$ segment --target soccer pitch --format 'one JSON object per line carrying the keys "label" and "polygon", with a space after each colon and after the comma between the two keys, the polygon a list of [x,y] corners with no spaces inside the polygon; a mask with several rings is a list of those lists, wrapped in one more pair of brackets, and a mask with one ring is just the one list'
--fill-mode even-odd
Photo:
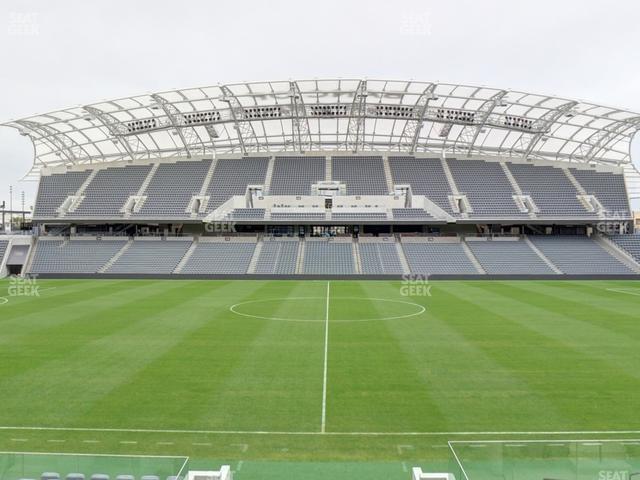
{"label": "soccer pitch", "polygon": [[304,462],[393,462],[395,470],[417,462],[446,469],[447,441],[506,439],[640,438],[640,283],[615,281],[441,281],[409,293],[401,282],[351,281],[40,280],[38,293],[10,289],[9,281],[0,283],[0,355],[0,451],[19,451],[183,455],[198,459]]}

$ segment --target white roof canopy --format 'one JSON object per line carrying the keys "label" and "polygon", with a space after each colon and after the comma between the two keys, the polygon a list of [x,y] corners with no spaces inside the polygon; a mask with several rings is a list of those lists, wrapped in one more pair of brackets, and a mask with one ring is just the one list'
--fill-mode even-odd
{"label": "white roof canopy", "polygon": [[630,142],[640,125],[640,114],[568,99],[486,87],[409,81],[342,79],[307,80],[242,83],[176,90],[111,100],[11,121],[2,125],[16,128],[33,141],[35,152],[33,174],[43,166],[76,165],[127,160],[231,153],[336,151],[355,152],[395,152],[406,154],[429,152],[459,156],[488,155],[624,165],[630,163]]}

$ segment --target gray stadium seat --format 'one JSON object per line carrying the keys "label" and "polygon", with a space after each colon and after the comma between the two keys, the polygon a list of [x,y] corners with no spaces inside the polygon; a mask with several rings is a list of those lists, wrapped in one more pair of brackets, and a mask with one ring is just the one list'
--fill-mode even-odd
{"label": "gray stadium seat", "polygon": [[39,217],[49,218],[58,217],[56,211],[70,195],[74,195],[92,172],[89,170],[78,172],[69,172],[61,174],[44,175],[41,177],[33,215],[35,219]]}
{"label": "gray stadium seat", "polygon": [[307,241],[305,246],[304,269],[304,274],[355,274],[355,269],[353,258],[352,243],[340,243],[328,241]]}
{"label": "gray stadium seat", "polygon": [[218,242],[206,243],[201,241],[196,247],[180,273],[183,274],[242,274],[246,273],[256,246],[256,243],[225,242],[225,243]]}
{"label": "gray stadium seat", "polygon": [[250,157],[239,159],[219,159],[215,167],[213,177],[205,194],[211,197],[207,206],[207,212],[211,212],[221,205],[234,195],[244,195],[248,185],[264,185],[267,170],[269,161],[268,157]]}
{"label": "gray stadium seat", "polygon": [[255,273],[260,274],[294,274],[296,269],[296,265],[299,243],[298,241],[264,241],[256,267]]}
{"label": "gray stadium seat", "polygon": [[486,240],[484,241],[468,241],[467,244],[487,274],[495,275],[512,274],[537,274],[552,275],[555,273],[529,246],[524,240],[498,241],[500,240]]}
{"label": "gray stadium seat", "polygon": [[457,274],[474,275],[479,273],[466,255],[462,246],[460,243],[454,243],[422,242],[420,243],[403,243],[402,247],[411,272],[411,273],[424,275],[441,274],[447,274],[452,275]]}
{"label": "gray stadium seat", "polygon": [[524,194],[530,196],[539,209],[538,216],[559,217],[591,217],[595,215],[587,211],[577,198],[578,192],[575,187],[569,180],[562,169],[550,166],[536,166],[528,164],[513,163],[507,162],[507,165]]}
{"label": "gray stadium seat", "polygon": [[171,274],[178,265],[190,247],[192,242],[188,240],[168,241],[170,240],[152,241],[136,240],[109,268],[105,273],[134,274]]}
{"label": "gray stadium seat", "polygon": [[613,235],[609,237],[615,243],[626,252],[633,257],[636,261],[640,263],[640,234],[636,233],[637,234],[627,234]]}
{"label": "gray stadium seat", "polygon": [[453,213],[448,196],[452,194],[448,181],[441,163],[440,159],[432,158],[428,159],[405,156],[400,156],[396,157],[389,157],[389,163],[394,183],[394,185],[401,184],[411,184],[413,195],[423,195],[427,197],[445,211],[452,215]]}
{"label": "gray stadium seat", "polygon": [[276,157],[271,181],[270,192],[271,195],[310,195],[311,191],[311,186],[317,182],[325,180],[325,157],[309,157],[302,156],[298,157]]}
{"label": "gray stadium seat", "polygon": [[31,267],[31,273],[96,273],[102,267],[124,247],[126,240],[71,240],[67,241],[57,240],[38,239],[36,248]]}
{"label": "gray stadium seat", "polygon": [[609,214],[626,217],[630,215],[630,210],[623,175],[597,171],[572,168],[570,171],[587,193],[595,196]]}
{"label": "gray stadium seat", "polygon": [[359,247],[362,271],[363,274],[403,274],[403,269],[397,251],[395,243],[366,243],[360,242]]}
{"label": "gray stadium seat", "polygon": [[331,158],[332,166],[332,180],[346,184],[347,195],[386,195],[389,193],[386,180],[382,158],[381,156],[335,156]]}
{"label": "gray stadium seat", "polygon": [[151,165],[131,165],[124,167],[113,167],[98,171],[83,193],[84,199],[74,212],[68,212],[67,217],[118,217],[122,216],[121,210],[130,196],[136,195],[151,169]]}
{"label": "gray stadium seat", "polygon": [[565,274],[588,275],[633,274],[631,270],[611,255],[592,239],[585,236],[549,236],[535,235],[529,237],[538,249],[558,268]]}
{"label": "gray stadium seat", "polygon": [[147,198],[139,212],[131,215],[135,217],[176,217],[189,218],[191,214],[185,213],[193,197],[199,194],[206,176],[213,160],[203,160],[201,161],[183,161],[172,163],[160,164],[145,191]]}
{"label": "gray stadium seat", "polygon": [[495,218],[504,217],[528,217],[527,213],[522,213],[518,208],[513,198],[514,192],[509,181],[499,163],[477,160],[446,160],[460,194],[465,194],[470,203],[473,210],[469,217]]}

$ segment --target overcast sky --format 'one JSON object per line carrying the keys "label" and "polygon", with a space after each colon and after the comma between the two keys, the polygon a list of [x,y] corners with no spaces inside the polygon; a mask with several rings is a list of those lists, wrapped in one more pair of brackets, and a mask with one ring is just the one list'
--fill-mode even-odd
{"label": "overcast sky", "polygon": [[[563,96],[640,111],[640,29],[640,4],[637,0],[581,1],[410,1],[349,0],[299,1],[248,0],[231,2],[210,1],[120,0],[96,1],[28,1],[2,0],[0,4],[0,121],[111,98],[174,88],[242,81],[324,77],[407,79],[476,84]],[[19,181],[32,164],[31,142],[11,129],[0,128],[0,199],[9,202],[9,185],[14,184],[14,208],[19,206],[20,190],[27,192],[27,207],[33,203],[35,185]],[[634,146],[635,158],[640,158],[640,146]]]}

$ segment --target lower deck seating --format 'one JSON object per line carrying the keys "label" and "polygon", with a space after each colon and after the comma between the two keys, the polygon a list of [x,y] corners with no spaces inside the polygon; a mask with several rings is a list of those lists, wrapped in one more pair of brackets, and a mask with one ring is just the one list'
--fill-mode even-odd
{"label": "lower deck seating", "polygon": [[640,234],[633,234],[631,235],[613,235],[609,237],[615,243],[622,249],[634,258],[638,262],[640,262]]}
{"label": "lower deck seating", "polygon": [[175,241],[163,240],[157,241],[137,240],[107,269],[106,273],[111,274],[171,274],[175,269],[191,245],[191,240],[181,240]]}
{"label": "lower deck seating", "polygon": [[530,238],[536,247],[558,268],[565,274],[587,275],[630,274],[635,273],[615,258],[591,238],[584,236],[531,236]]}
{"label": "lower deck seating", "polygon": [[92,274],[97,272],[126,245],[126,240],[56,240],[39,239],[37,245],[31,266],[30,273]]}
{"label": "lower deck seating", "polygon": [[353,258],[353,251],[351,243],[341,243],[329,241],[307,241],[305,246],[304,269],[304,274],[355,274],[355,268]]}
{"label": "lower deck seating", "polygon": [[[294,275],[300,265],[304,274],[348,275],[356,273],[356,265],[360,265],[360,272],[367,275],[404,274],[404,259],[411,273],[426,275],[476,275],[478,262],[488,275],[556,275],[548,261],[564,274],[579,275],[626,275],[636,273],[626,260],[619,260],[612,247],[585,236],[547,236],[539,235],[529,237],[535,248],[524,239],[512,240],[501,239],[481,240],[467,239],[465,243],[440,239],[426,239],[404,238],[400,245],[405,258],[400,256],[393,236],[386,239],[360,239],[357,249],[349,239],[306,239],[302,245],[296,238],[280,239],[274,237],[263,240],[259,252],[256,252],[256,242],[236,237],[231,241],[213,241],[206,237],[195,243],[189,238],[160,240],[139,238],[129,243],[127,239],[77,239],[70,240],[38,238],[31,262],[30,272],[40,274],[155,274],[159,275],[174,274],[244,274],[250,271],[257,274]],[[610,238],[640,264],[640,235],[617,235]],[[8,242],[0,240],[0,258],[5,255]],[[298,253],[303,246],[303,258],[298,259]]]}
{"label": "lower deck seating", "polygon": [[222,242],[209,243],[201,242],[195,248],[193,252],[182,269],[181,274],[242,274],[246,273],[256,246],[256,243]]}
{"label": "lower deck seating", "polygon": [[255,273],[260,274],[294,274],[296,269],[296,264],[298,255],[299,241],[264,241],[256,267]]}
{"label": "lower deck seating", "polygon": [[538,274],[551,275],[555,273],[540,256],[535,253],[524,240],[502,241],[486,240],[488,241],[468,241],[467,243],[472,252],[487,274],[493,275],[514,274],[529,274],[534,275]]}
{"label": "lower deck seating", "polygon": [[359,247],[362,271],[363,274],[403,274],[403,269],[398,254],[395,243],[364,243],[360,242]]}
{"label": "lower deck seating", "polygon": [[422,242],[420,243],[403,243],[402,246],[406,258],[412,273],[424,275],[439,274],[461,274],[468,275],[479,274],[471,261],[467,256],[461,244],[457,243]]}
{"label": "lower deck seating", "polygon": [[2,262],[8,246],[8,242],[6,241],[0,240],[0,265]]}

